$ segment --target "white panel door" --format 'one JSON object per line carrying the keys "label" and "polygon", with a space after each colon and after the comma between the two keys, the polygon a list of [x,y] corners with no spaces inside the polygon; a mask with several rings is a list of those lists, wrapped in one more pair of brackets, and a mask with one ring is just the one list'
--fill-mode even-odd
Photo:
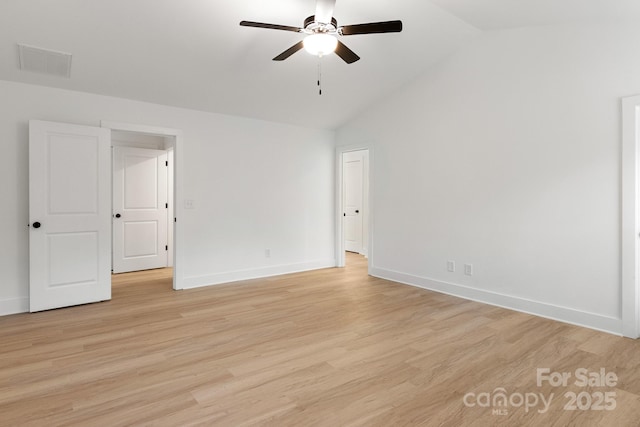
{"label": "white panel door", "polygon": [[344,218],[345,250],[359,253],[363,253],[363,181],[364,166],[363,155],[361,151],[343,153],[343,176]]}
{"label": "white panel door", "polygon": [[30,234],[29,238],[30,266],[30,312],[38,311],[111,299],[110,256],[110,133],[108,129],[39,121],[29,121],[29,211]]}
{"label": "white panel door", "polygon": [[125,147],[114,147],[113,168],[113,272],[116,273],[166,267],[168,261],[167,248],[168,250],[167,232],[168,220],[167,155],[166,151]]}

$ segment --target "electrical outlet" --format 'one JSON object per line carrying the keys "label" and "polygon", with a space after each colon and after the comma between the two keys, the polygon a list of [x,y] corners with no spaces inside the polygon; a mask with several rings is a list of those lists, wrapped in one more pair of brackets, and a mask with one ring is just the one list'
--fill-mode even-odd
{"label": "electrical outlet", "polygon": [[266,250],[265,248],[265,256],[266,258],[270,258],[271,256],[271,251],[268,247]]}
{"label": "electrical outlet", "polygon": [[471,264],[465,264],[464,267],[464,274],[470,276],[474,275],[473,274],[473,265]]}
{"label": "electrical outlet", "polygon": [[194,209],[194,201],[190,199],[185,199],[184,202],[184,208],[187,209]]}
{"label": "electrical outlet", "polygon": [[449,260],[447,262],[447,271],[450,272],[455,272],[455,261]]}

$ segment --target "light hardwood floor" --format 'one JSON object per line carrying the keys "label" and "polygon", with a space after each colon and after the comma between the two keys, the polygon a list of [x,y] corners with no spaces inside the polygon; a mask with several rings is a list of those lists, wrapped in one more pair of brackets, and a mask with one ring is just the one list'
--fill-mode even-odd
{"label": "light hardwood floor", "polygon": [[[73,426],[186,425],[221,426],[265,425],[280,426],[388,426],[397,425],[454,426],[640,426],[640,342],[373,278],[366,275],[366,260],[350,253],[347,268],[322,270],[192,290],[171,291],[170,271],[158,270],[114,276],[113,301],[39,313],[0,317],[0,426]],[[567,392],[583,393],[579,406],[598,402],[598,392],[615,393],[615,410],[565,410]],[[617,375],[617,386],[577,387],[575,373],[580,367],[596,373],[602,368]],[[573,374],[566,386],[536,385],[537,367]],[[512,404],[491,407],[479,406],[502,389]],[[546,413],[542,401],[529,409],[519,405],[521,396],[533,403],[533,394],[549,399],[554,395]],[[491,410],[506,410],[506,415],[493,414]]]}

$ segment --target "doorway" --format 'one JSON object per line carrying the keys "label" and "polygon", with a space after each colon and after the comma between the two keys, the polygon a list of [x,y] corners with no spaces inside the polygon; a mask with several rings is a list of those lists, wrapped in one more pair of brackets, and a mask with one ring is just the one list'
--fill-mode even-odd
{"label": "doorway", "polygon": [[[162,221],[154,219],[135,217],[136,224],[143,226],[134,231],[134,226],[128,226],[134,238],[128,253],[116,254],[115,245],[113,245],[112,261],[115,256],[127,258],[132,261],[125,271],[145,271],[149,269],[164,268],[164,274],[170,274],[173,290],[182,289],[181,271],[180,236],[176,205],[175,201],[180,193],[180,181],[179,177],[181,157],[179,151],[182,144],[182,133],[178,130],[158,127],[115,122],[102,121],[100,126],[111,129],[111,143],[114,153],[128,153],[139,160],[143,160],[148,163],[134,173],[134,179],[146,173],[148,181],[162,181],[161,176],[166,173],[163,186],[156,183],[152,202],[145,203],[149,205],[155,205],[155,209],[134,209],[136,215],[142,215],[141,211],[145,214],[158,215],[160,210],[166,220],[166,225],[162,225]],[[115,220],[126,219],[121,212],[116,212],[115,208],[125,208],[114,203],[113,207],[114,233],[119,232],[120,249],[126,247],[123,235],[124,224],[115,225]],[[141,244],[135,237],[146,236],[152,239]],[[123,162],[123,158],[118,159],[114,158],[114,163]],[[161,255],[152,261],[154,253]],[[161,265],[152,264],[160,259]],[[134,277],[138,276],[134,273],[127,273]],[[144,200],[139,205],[145,205]],[[115,174],[111,179],[116,179]]]}
{"label": "doorway", "polygon": [[173,216],[173,167],[173,151],[176,138],[125,131],[112,131],[111,143],[112,147],[112,273],[121,273],[161,268],[172,267],[172,257],[170,252],[172,248],[173,228],[170,220]]}
{"label": "doorway", "polygon": [[366,147],[341,148],[337,150],[337,204],[338,208],[336,249],[337,255],[337,265],[341,267],[354,262],[371,264],[371,246],[370,235],[371,211],[370,207],[371,179],[371,148]]}

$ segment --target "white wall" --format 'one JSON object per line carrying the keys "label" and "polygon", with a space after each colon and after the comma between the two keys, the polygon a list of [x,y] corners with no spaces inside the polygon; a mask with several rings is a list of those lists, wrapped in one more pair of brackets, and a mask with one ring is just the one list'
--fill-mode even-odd
{"label": "white wall", "polygon": [[[620,98],[640,92],[640,29],[628,27],[547,27],[519,29],[488,33],[411,84],[340,128],[337,133],[338,146],[369,142],[374,145],[373,220],[374,275],[618,333],[621,329],[620,236]],[[456,273],[447,273],[446,260],[457,261]],[[464,276],[463,263],[473,264],[473,276]]]}
{"label": "white wall", "polygon": [[[3,240],[0,261],[0,315],[28,309],[28,119],[36,119],[99,126],[101,120],[124,122],[183,130],[184,142],[182,150],[184,166],[182,180],[184,191],[183,198],[195,200],[195,210],[183,210],[178,199],[178,219],[183,225],[183,275],[186,288],[225,281],[335,265],[334,252],[334,132],[317,130],[82,93],[0,81],[0,177],[3,184],[0,190],[0,234]],[[271,258],[265,258],[265,248],[271,249]]]}

